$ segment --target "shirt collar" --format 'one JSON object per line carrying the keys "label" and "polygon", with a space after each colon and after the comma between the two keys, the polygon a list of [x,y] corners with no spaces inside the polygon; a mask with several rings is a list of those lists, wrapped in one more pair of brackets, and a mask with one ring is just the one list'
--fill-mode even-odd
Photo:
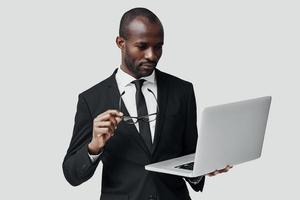
{"label": "shirt collar", "polygon": [[[119,83],[121,87],[124,88],[130,84],[131,84],[132,81],[136,80],[135,78],[125,72],[119,67],[118,66],[118,70],[116,74],[116,78],[118,81],[118,85]],[[155,70],[153,70],[153,71],[150,75],[145,77],[141,77],[140,79],[142,79],[146,80],[145,83],[150,83],[154,84],[156,83],[155,74]]]}

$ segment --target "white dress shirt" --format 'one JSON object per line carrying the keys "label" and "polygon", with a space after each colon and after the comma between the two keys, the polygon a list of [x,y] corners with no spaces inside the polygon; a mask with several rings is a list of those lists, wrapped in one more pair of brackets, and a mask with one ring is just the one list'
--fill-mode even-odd
{"label": "white dress shirt", "polygon": [[[134,84],[135,83],[130,83],[135,80],[137,80],[136,79],[125,72],[119,67],[117,72],[116,75],[116,80],[120,94],[124,93],[125,92],[123,96],[122,95],[122,99],[125,105],[130,116],[138,117],[137,116],[137,111],[135,95],[136,93],[136,88]],[[155,69],[150,76],[139,78],[145,80],[142,87],[142,92],[145,98],[146,106],[147,106],[148,114],[155,113],[157,112],[157,102],[155,98],[157,97],[157,84],[156,82]],[[150,127],[152,143],[153,143],[154,139],[156,120],[151,121],[153,119],[155,119],[155,115],[151,116],[150,115]],[[135,122],[136,129],[139,131],[139,124]],[[121,108],[121,112],[125,113],[123,112],[125,108]],[[147,90],[150,89],[154,94],[154,95],[149,91]]]}

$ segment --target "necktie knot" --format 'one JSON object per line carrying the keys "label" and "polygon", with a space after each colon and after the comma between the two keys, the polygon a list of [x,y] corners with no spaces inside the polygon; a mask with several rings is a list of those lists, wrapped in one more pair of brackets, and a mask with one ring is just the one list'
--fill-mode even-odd
{"label": "necktie knot", "polygon": [[131,82],[131,83],[135,84],[136,89],[138,90],[136,91],[140,91],[142,86],[145,81],[145,79],[139,79]]}

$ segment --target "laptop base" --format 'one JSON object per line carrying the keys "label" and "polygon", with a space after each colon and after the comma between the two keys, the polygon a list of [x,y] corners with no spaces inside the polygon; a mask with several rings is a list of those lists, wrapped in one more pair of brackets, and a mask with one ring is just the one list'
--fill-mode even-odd
{"label": "laptop base", "polygon": [[195,154],[191,154],[184,156],[159,162],[145,166],[145,169],[151,171],[163,173],[186,177],[197,177],[193,175],[193,170],[186,169],[182,168],[179,168],[179,166],[189,163],[193,162],[195,157]]}

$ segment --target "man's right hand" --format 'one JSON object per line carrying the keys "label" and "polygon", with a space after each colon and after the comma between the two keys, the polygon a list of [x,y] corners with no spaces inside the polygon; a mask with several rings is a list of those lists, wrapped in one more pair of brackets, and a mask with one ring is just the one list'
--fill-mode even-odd
{"label": "man's right hand", "polygon": [[93,136],[92,140],[88,145],[88,150],[91,155],[96,155],[100,153],[108,140],[112,137],[117,126],[122,119],[123,113],[118,111],[119,110],[107,110],[96,117],[93,122]]}

